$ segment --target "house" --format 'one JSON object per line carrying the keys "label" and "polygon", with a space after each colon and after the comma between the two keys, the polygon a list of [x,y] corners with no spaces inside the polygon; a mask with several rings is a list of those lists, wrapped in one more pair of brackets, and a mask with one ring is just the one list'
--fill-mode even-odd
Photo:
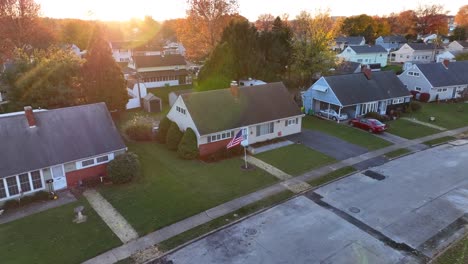
{"label": "house", "polygon": [[436,62],[442,62],[446,60],[451,61],[455,61],[455,58],[456,56],[453,51],[446,50],[440,53],[436,56]]}
{"label": "house", "polygon": [[126,109],[132,109],[141,107],[141,101],[147,94],[147,88],[144,83],[139,82],[136,78],[130,78],[126,80],[127,84],[127,92],[129,96],[129,100],[126,105]]}
{"label": "house", "polygon": [[404,44],[408,42],[404,36],[396,35],[390,35],[388,36],[382,36],[378,37],[375,41],[375,45],[379,45],[386,49],[388,52],[392,51],[397,50]]}
{"label": "house", "polygon": [[112,53],[113,58],[118,62],[129,62],[132,55],[132,49],[133,45],[131,41],[116,41],[114,42],[109,42],[109,43]]}
{"label": "house", "polygon": [[247,128],[249,137],[248,142],[252,144],[286,136],[301,132],[302,113],[283,83],[279,82],[255,86],[238,87],[237,84],[232,84],[230,88],[210,91],[182,94],[176,101],[169,112],[167,117],[178,125],[183,132],[188,128],[193,129],[197,137],[197,143],[201,156],[206,156],[224,148],[239,130]]}
{"label": "house", "polygon": [[355,62],[367,65],[374,64],[379,64],[381,68],[387,66],[387,57],[388,51],[379,45],[370,46],[372,45],[365,45],[363,46],[349,46],[344,49],[342,53],[338,54],[337,57],[341,58],[347,61]]}
{"label": "house", "polygon": [[468,61],[464,61],[452,62],[445,61],[443,63],[415,64],[397,77],[404,83],[408,90],[412,90],[422,93],[430,93],[430,101],[433,101],[437,99],[443,100],[461,97],[462,92],[467,91],[468,81]]}
{"label": "house", "polygon": [[437,41],[440,41],[441,43],[448,44],[449,42],[449,37],[441,35],[430,33],[431,34],[422,35],[418,36],[418,40],[420,40],[425,43],[433,43]]}
{"label": "house", "polygon": [[350,46],[361,46],[366,44],[365,42],[365,38],[362,36],[350,36],[348,37],[342,36],[335,38],[335,42],[333,46],[332,45],[332,50],[341,52],[342,51],[347,47]]}
{"label": "house", "polygon": [[369,69],[364,69],[364,72],[342,75],[328,76],[322,77],[311,86],[307,91],[302,94],[305,112],[309,114],[314,114],[323,109],[333,109],[340,114],[344,112],[350,117],[355,117],[363,115],[370,112],[377,112],[381,114],[385,114],[392,109],[410,101],[411,95],[404,85],[392,71],[385,71],[373,72]]}
{"label": "house", "polygon": [[457,40],[452,42],[447,46],[447,50],[453,52],[458,53],[456,54],[468,52],[468,41],[463,41]]}
{"label": "house", "polygon": [[169,105],[172,107],[175,102],[180,95],[185,94],[192,93],[193,91],[193,89],[188,89],[184,90],[172,91],[168,96]]}
{"label": "house", "polygon": [[162,55],[140,56],[132,56],[128,65],[129,68],[135,70],[140,78],[147,88],[152,88],[185,84],[189,82],[187,67],[185,59],[182,55],[176,54],[174,55]]}
{"label": "house", "polygon": [[186,50],[182,43],[174,42],[167,42],[165,46],[163,48],[163,52],[165,55],[178,54],[185,56]]}
{"label": "house", "polygon": [[0,157],[0,203],[39,191],[51,189],[55,191],[79,185],[81,181],[93,177],[105,175],[107,163],[116,156],[126,151],[126,147],[118,132],[104,103],[78,106],[45,111],[33,111],[31,107],[26,107],[24,112],[10,114],[0,117],[0,138],[2,138]]}
{"label": "house", "polygon": [[346,61],[342,60],[337,64],[335,68],[330,69],[330,74],[332,75],[349,74],[353,73],[357,73],[361,71],[361,63]]}
{"label": "house", "polygon": [[240,80],[239,82],[240,86],[253,86],[266,84],[267,83],[261,80],[258,80],[250,78],[249,78],[245,80]]}
{"label": "house", "polygon": [[396,51],[391,52],[390,61],[400,63],[410,62],[421,63],[427,63],[435,61],[436,56],[442,51],[442,49],[433,44],[419,43],[405,43],[401,48]]}

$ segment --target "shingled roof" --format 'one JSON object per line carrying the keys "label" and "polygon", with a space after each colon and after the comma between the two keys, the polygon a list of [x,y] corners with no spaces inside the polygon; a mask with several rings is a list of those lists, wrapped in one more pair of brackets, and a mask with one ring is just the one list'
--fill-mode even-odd
{"label": "shingled roof", "polygon": [[137,67],[140,68],[152,67],[173,66],[186,65],[186,63],[185,59],[182,55],[176,54],[172,55],[163,55],[141,56],[133,56],[133,59],[136,64]]}
{"label": "shingled roof", "polygon": [[37,126],[30,129],[25,114],[21,114],[4,117],[0,117],[0,137],[1,141],[0,162],[0,178],[6,177],[20,173],[74,161],[126,148],[119,134],[104,103],[93,104],[38,112],[34,112]]}
{"label": "shingled roof", "polygon": [[389,43],[393,42],[402,43],[407,43],[407,39],[403,36],[399,35],[391,35],[389,36],[383,36],[383,39],[384,43]]}
{"label": "shingled roof", "polygon": [[433,50],[437,47],[432,43],[406,43],[414,50]]}
{"label": "shingled roof", "polygon": [[392,71],[383,71],[379,72],[372,72],[370,81],[363,73],[359,73],[343,75],[330,76],[324,77],[327,82],[343,106],[353,105],[363,103],[408,96],[411,95],[404,85]]}
{"label": "shingled roof", "polygon": [[449,62],[447,69],[442,63],[417,64],[417,66],[430,83],[431,83],[433,87],[440,87],[447,86],[468,84],[468,61],[459,61],[455,62]]}
{"label": "shingled roof", "polygon": [[376,53],[387,53],[387,50],[381,46],[379,45],[372,45],[374,46],[368,45],[364,45],[362,46],[349,46],[349,48],[354,50],[357,54]]}
{"label": "shingled roof", "polygon": [[335,42],[340,43],[344,43],[350,45],[360,45],[363,40],[365,41],[365,38],[362,36],[350,36],[346,37],[344,36],[340,36],[335,39]]}
{"label": "shingled roof", "polygon": [[238,87],[238,96],[233,96],[230,89],[224,89],[186,94],[182,94],[181,96],[200,134],[204,135],[247,126],[300,115],[302,114],[298,106],[293,100],[291,95],[287,90],[283,83],[279,82],[262,85],[242,87]]}

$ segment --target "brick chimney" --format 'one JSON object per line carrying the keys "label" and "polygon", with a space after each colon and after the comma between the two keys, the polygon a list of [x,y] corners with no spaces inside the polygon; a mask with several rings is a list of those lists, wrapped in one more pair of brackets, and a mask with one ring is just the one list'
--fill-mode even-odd
{"label": "brick chimney", "polygon": [[238,98],[239,96],[239,90],[238,83],[235,81],[231,81],[230,88],[231,93],[233,97]]}
{"label": "brick chimney", "polygon": [[28,122],[29,127],[31,128],[36,127],[36,121],[34,115],[33,110],[31,106],[26,106],[25,108],[24,106],[25,115]]}
{"label": "brick chimney", "polygon": [[450,61],[448,59],[444,59],[442,63],[443,63],[444,67],[448,69],[448,66]]}
{"label": "brick chimney", "polygon": [[370,70],[368,67],[364,67],[366,68],[362,68],[362,71],[368,80],[371,80],[372,74],[371,68]]}

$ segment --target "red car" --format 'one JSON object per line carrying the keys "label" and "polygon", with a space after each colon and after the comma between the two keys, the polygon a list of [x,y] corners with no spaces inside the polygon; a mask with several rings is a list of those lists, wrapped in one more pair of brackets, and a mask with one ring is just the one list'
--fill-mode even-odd
{"label": "red car", "polygon": [[376,119],[356,118],[354,118],[348,122],[352,126],[366,130],[370,132],[371,133],[379,133],[383,132],[388,129],[388,125],[384,124],[378,120]]}

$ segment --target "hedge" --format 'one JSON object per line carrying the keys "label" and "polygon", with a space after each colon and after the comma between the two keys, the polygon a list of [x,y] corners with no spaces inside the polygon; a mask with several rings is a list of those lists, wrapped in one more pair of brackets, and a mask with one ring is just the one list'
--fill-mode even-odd
{"label": "hedge", "polygon": [[108,163],[107,171],[109,177],[112,182],[118,184],[125,183],[130,181],[134,178],[140,176],[141,169],[137,154],[129,152],[116,156],[113,160]]}
{"label": "hedge", "polygon": [[2,208],[6,210],[9,209],[19,208],[19,207],[27,205],[38,201],[42,201],[49,200],[50,198],[49,193],[45,191],[38,191],[33,194],[24,196],[20,199],[14,199],[6,201]]}
{"label": "hedge", "polygon": [[167,133],[171,124],[171,121],[165,116],[161,121],[159,125],[159,127],[156,139],[161,143],[166,143],[166,139]]}
{"label": "hedge", "polygon": [[131,139],[137,141],[147,141],[152,140],[152,125],[149,123],[135,123],[128,126],[125,131],[126,135]]}
{"label": "hedge", "polygon": [[177,124],[173,122],[171,122],[171,124],[168,131],[167,130],[166,140],[166,144],[168,149],[171,150],[177,150],[179,144],[182,138],[183,134],[180,130]]}
{"label": "hedge", "polygon": [[183,159],[195,159],[199,156],[199,152],[197,144],[197,138],[194,131],[190,128],[187,128],[179,144],[178,149],[178,156],[182,158]]}

